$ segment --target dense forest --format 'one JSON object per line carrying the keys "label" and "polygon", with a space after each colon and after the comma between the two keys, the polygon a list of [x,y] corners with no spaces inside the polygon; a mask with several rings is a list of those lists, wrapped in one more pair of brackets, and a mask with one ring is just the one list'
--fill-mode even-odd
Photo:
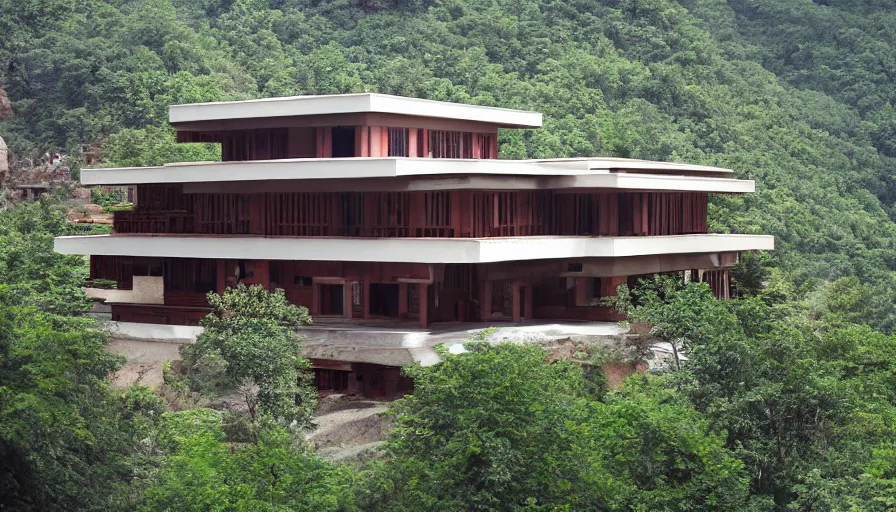
{"label": "dense forest", "polygon": [[[53,197],[32,205],[0,205],[0,507],[12,510],[715,510],[894,510],[896,503],[896,131],[896,4],[880,0],[493,0],[0,0],[0,99],[9,98],[0,135],[9,147],[12,174],[55,152],[65,153],[75,171],[89,157],[109,165],[146,165],[218,158],[215,147],[176,144],[166,124],[168,104],[283,95],[369,91],[542,111],[544,129],[501,134],[500,153],[503,158],[609,155],[720,165],[757,182],[755,195],[713,197],[709,218],[713,231],[775,234],[778,251],[746,260],[737,270],[739,298],[719,303],[704,286],[657,281],[623,295],[617,307],[684,350],[690,360],[679,370],[631,377],[620,390],[608,390],[593,365],[551,362],[538,347],[470,343],[470,351],[430,368],[407,368],[416,381],[415,393],[393,405],[395,424],[380,458],[349,464],[325,462],[300,440],[314,406],[293,328],[307,321],[307,311],[287,305],[278,294],[242,289],[215,298],[205,337],[184,355],[186,371],[168,384],[188,397],[251,384],[256,390],[246,416],[236,417],[182,403],[176,408],[145,388],[113,389],[106,378],[122,361],[104,351],[105,337],[85,315],[83,260],[52,253],[52,237],[73,232]],[[580,358],[596,364],[607,354],[591,353]],[[284,388],[301,400],[283,402]]]}

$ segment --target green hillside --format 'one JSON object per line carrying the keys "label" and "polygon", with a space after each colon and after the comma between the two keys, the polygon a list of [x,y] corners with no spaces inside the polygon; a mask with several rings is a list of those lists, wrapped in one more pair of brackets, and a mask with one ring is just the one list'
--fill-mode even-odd
{"label": "green hillside", "polygon": [[757,180],[757,193],[747,198],[716,198],[711,213],[715,230],[774,234],[779,240],[778,263],[798,284],[811,277],[830,279],[854,275],[869,283],[892,283],[896,264],[896,163],[896,89],[892,85],[896,69],[896,6],[889,2],[725,1],[572,0],[450,1],[152,0],[3,0],[0,41],[3,84],[14,103],[16,115],[0,129],[17,158],[104,141],[105,160],[122,165],[209,156],[202,149],[173,148],[163,130],[168,103],[296,94],[371,91],[539,110],[547,115],[544,130],[503,134],[500,153],[504,158],[610,155],[732,166],[740,176]]}
{"label": "green hillside", "polygon": [[[212,299],[216,312],[203,320],[207,334],[181,351],[184,361],[167,366],[161,389],[111,387],[110,374],[124,362],[104,349],[109,339],[86,314],[84,259],[52,252],[53,237],[76,233],[60,197],[8,206],[0,193],[0,509],[27,511],[546,511],[573,510],[693,512],[774,511],[896,511],[896,114],[896,2],[880,0],[438,0],[0,0],[0,118],[7,117],[6,94],[15,114],[0,125],[13,159],[13,173],[55,151],[83,159],[85,147],[107,165],[148,165],[219,157],[215,147],[176,144],[166,122],[168,104],[294,94],[371,91],[542,111],[546,120],[543,130],[502,133],[503,158],[613,155],[727,166],[758,184],[755,195],[714,197],[710,211],[712,230],[776,235],[779,250],[737,266],[738,298],[716,301],[706,283],[657,282],[618,294],[618,308],[689,358],[655,374],[636,374],[612,390],[604,370],[643,365],[651,338],[626,348],[571,343],[565,356],[533,346],[483,343],[477,338],[436,366],[404,369],[416,381],[413,394],[389,405],[394,425],[380,446],[351,460],[327,461],[304,440],[316,401],[294,327],[309,319],[279,292],[239,287]],[[246,409],[228,405],[241,396]]]}

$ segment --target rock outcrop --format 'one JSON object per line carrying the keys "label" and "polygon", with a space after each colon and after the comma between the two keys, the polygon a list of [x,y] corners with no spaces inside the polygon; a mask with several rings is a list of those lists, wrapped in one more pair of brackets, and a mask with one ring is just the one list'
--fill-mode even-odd
{"label": "rock outcrop", "polygon": [[0,87],[0,121],[11,118],[13,114],[12,104],[8,97],[7,93]]}

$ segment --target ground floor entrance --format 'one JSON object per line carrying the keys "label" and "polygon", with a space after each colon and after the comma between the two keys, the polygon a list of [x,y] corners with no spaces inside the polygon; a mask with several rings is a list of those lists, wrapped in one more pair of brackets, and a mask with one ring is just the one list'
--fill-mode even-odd
{"label": "ground floor entrance", "polygon": [[[612,321],[621,319],[603,298],[615,295],[619,286],[637,282],[637,277],[654,275],[653,269],[687,279],[708,282],[717,297],[725,300],[730,294],[728,268],[737,261],[734,252],[708,255],[676,256],[677,259],[643,258],[519,261],[484,264],[438,264],[257,260],[226,260],[167,258],[132,258],[95,256],[91,258],[91,278],[114,281],[120,290],[133,289],[133,301],[129,302],[121,292],[112,306],[113,320],[134,322],[180,324],[195,324],[209,311],[205,296],[208,291],[220,292],[239,283],[283,290],[290,302],[307,307],[314,318],[412,323],[420,327],[449,322],[524,322],[541,319]],[[150,304],[140,300],[148,294],[136,288],[154,280],[153,296],[162,299]]]}
{"label": "ground floor entrance", "polygon": [[413,391],[413,379],[402,374],[400,367],[378,364],[312,359],[312,370],[314,374],[314,384],[320,395],[342,394],[362,396],[370,399],[393,400]]}

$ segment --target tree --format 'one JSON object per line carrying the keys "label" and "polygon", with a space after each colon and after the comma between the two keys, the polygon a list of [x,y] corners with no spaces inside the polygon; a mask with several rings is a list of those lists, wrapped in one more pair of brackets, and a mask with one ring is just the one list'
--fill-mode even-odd
{"label": "tree", "polygon": [[119,367],[122,359],[105,351],[106,337],[93,320],[77,315],[87,309],[81,289],[83,261],[52,253],[52,233],[60,233],[66,224],[49,200],[0,212],[0,508],[41,511],[125,509],[132,503],[130,482],[145,457],[142,441],[151,433],[163,407],[161,399],[144,389],[111,390],[107,381],[108,374]]}
{"label": "tree", "polygon": [[582,395],[584,384],[580,369],[566,362],[548,363],[545,352],[537,346],[497,345],[475,345],[470,353],[447,357],[439,366],[406,369],[415,379],[415,393],[395,403],[396,427],[386,443],[387,462],[372,464],[364,475],[368,483],[359,496],[359,506],[366,510],[598,510],[605,509],[696,510],[721,510],[742,507],[747,495],[740,464],[721,447],[722,440],[689,404],[656,386],[651,379],[620,394],[609,393],[607,402],[592,401]]}
{"label": "tree", "polygon": [[[756,498],[773,502],[779,507],[797,506],[811,508],[816,500],[830,504],[856,502],[873,495],[883,511],[893,475],[889,461],[896,424],[896,397],[893,393],[893,356],[896,339],[861,326],[807,322],[800,309],[788,304],[770,304],[758,297],[723,302],[715,300],[702,284],[692,283],[680,288],[666,288],[645,292],[631,314],[656,324],[658,334],[680,340],[689,358],[681,371],[666,376],[668,386],[681,392],[715,427],[726,430],[725,446],[743,462],[751,479],[751,489]],[[855,491],[834,499],[831,492]]]}
{"label": "tree", "polygon": [[208,299],[213,311],[201,321],[204,331],[193,345],[185,345],[181,350],[187,386],[194,391],[212,393],[235,388],[241,390],[246,400],[250,417],[253,421],[264,415],[301,429],[311,425],[311,414],[316,401],[316,392],[311,385],[310,364],[299,356],[302,340],[295,329],[312,321],[306,307],[290,305],[282,289],[270,293],[258,284],[248,287],[241,284],[234,288],[228,288],[221,296],[210,291]]}
{"label": "tree", "polygon": [[303,448],[297,447],[291,435],[282,428],[268,425],[260,431],[256,442],[236,446],[225,443],[221,415],[209,412],[184,411],[166,414],[167,446],[174,448],[164,460],[161,470],[148,490],[141,509],[148,511],[189,511],[225,510],[310,512],[354,510],[348,487],[352,481],[348,470],[324,462]]}

